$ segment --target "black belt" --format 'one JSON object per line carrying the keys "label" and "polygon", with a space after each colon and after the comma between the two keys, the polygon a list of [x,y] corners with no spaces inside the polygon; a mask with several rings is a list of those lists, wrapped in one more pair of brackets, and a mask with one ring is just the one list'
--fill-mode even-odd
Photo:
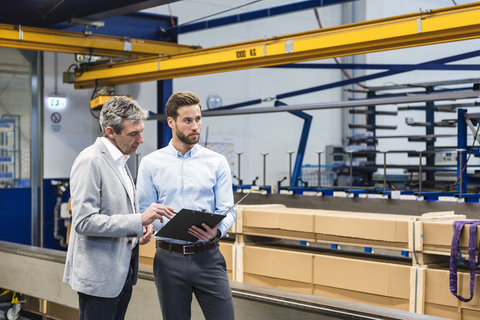
{"label": "black belt", "polygon": [[157,240],[156,243],[156,247],[171,251],[182,253],[186,255],[187,254],[192,254],[202,252],[219,245],[219,241],[217,240],[213,240],[206,242],[197,244],[187,245],[181,245],[164,242]]}

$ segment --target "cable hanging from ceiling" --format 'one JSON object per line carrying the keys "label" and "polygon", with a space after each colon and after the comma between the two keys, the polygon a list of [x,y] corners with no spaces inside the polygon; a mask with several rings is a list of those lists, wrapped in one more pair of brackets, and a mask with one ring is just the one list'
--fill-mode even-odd
{"label": "cable hanging from ceiling", "polygon": [[203,20],[209,18],[228,12],[244,7],[249,6],[249,5],[263,1],[264,0],[256,0],[248,3],[231,8],[206,16],[192,20],[176,26],[175,25],[173,21],[173,16],[169,5],[170,16],[172,20],[172,27],[165,29],[167,30],[171,29],[171,28],[184,26],[195,22]]}

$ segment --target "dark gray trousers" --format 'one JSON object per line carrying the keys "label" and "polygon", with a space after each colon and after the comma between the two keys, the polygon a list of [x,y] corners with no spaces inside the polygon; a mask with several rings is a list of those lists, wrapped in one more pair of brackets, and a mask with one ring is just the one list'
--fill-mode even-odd
{"label": "dark gray trousers", "polygon": [[127,309],[132,293],[133,271],[132,265],[131,264],[129,270],[125,284],[120,294],[115,298],[107,298],[92,296],[78,292],[79,298],[79,320],[124,320]]}
{"label": "dark gray trousers", "polygon": [[232,296],[226,269],[225,260],[218,247],[218,245],[203,252],[189,255],[169,251],[161,248],[157,248],[154,260],[154,275],[157,292],[164,320],[189,320],[191,316],[192,293],[194,294],[201,308],[206,320],[234,320],[234,310]]}

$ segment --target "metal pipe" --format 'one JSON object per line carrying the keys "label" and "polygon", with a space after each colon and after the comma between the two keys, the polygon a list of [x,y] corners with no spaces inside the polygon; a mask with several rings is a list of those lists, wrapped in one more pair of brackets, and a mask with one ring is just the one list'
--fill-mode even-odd
{"label": "metal pipe", "polygon": [[[361,99],[346,101],[329,102],[325,103],[306,104],[285,106],[271,107],[245,108],[220,110],[213,110],[202,112],[202,117],[215,116],[225,116],[250,114],[294,111],[345,108],[363,107],[371,105],[384,105],[435,101],[479,98],[479,93],[474,91],[468,91],[466,92],[457,92],[435,93],[430,94],[396,97],[392,97],[369,99]],[[167,118],[164,114],[159,114],[155,115],[150,115],[148,120],[163,120]]]}
{"label": "metal pipe", "polygon": [[266,156],[269,154],[267,153],[261,153],[263,156],[263,185],[266,186]]}
{"label": "metal pipe", "polygon": [[289,186],[292,186],[292,153],[293,155],[294,151],[287,151],[287,152],[289,155]]}
{"label": "metal pipe", "polygon": [[387,150],[383,150],[381,151],[384,155],[384,179],[383,179],[384,193],[386,190],[386,155],[388,151]]}
{"label": "metal pipe", "polygon": [[463,152],[467,150],[464,149],[458,149],[455,151],[459,152],[459,156],[460,170],[460,195],[462,195],[463,187]]}
{"label": "metal pipe", "polygon": [[350,177],[349,185],[350,189],[352,189],[353,173],[353,151],[351,150],[348,151],[349,155],[350,168],[349,172],[350,171],[349,179]]}
{"label": "metal pipe", "polygon": [[236,152],[238,156],[238,174],[237,178],[239,182],[239,184],[242,184],[241,176],[240,175],[241,171],[240,167],[241,161],[241,154],[244,152]]}
{"label": "metal pipe", "polygon": [[321,151],[316,151],[316,152],[318,155],[318,186],[320,189],[321,185],[321,155],[323,152],[323,150],[319,150]]}
{"label": "metal pipe", "polygon": [[[332,102],[307,104],[272,107],[263,107],[242,109],[214,110],[202,112],[202,117],[215,116],[225,116],[245,114],[280,112],[295,111],[329,109],[341,108],[364,107],[370,105],[383,105],[422,102],[461,99],[478,98],[479,93],[474,91],[468,92],[457,92],[435,93],[420,95],[396,97],[390,97],[370,99],[360,99],[356,100]],[[150,119],[157,118],[154,114]]]}
{"label": "metal pipe", "polygon": [[419,193],[423,192],[422,191],[422,154],[423,150],[417,150],[417,151],[419,154]]}

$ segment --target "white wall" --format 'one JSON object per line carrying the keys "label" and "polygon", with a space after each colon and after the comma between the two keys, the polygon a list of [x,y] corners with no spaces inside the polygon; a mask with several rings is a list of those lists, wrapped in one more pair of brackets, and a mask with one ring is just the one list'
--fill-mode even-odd
{"label": "white wall", "polygon": [[[75,90],[71,84],[62,84],[62,72],[67,70],[72,63],[75,63],[73,55],[69,55],[50,53],[44,53],[44,60],[45,79],[44,86],[45,103],[44,118],[44,178],[69,178],[70,168],[79,152],[92,143],[97,135],[98,126],[98,122],[95,122],[89,111],[89,103],[91,92],[84,90]],[[62,110],[52,109],[47,106],[47,98],[55,94],[67,97],[66,107]],[[52,122],[51,117],[54,112],[60,113],[61,119],[58,124]],[[59,66],[55,67],[55,61]],[[55,91],[55,82],[57,87]]]}
{"label": "white wall", "polygon": [[[208,142],[227,140],[233,144],[228,153],[233,173],[237,174],[237,157],[235,152],[243,152],[241,163],[241,178],[249,184],[257,175],[259,184],[263,184],[263,161],[262,152],[268,152],[266,185],[274,184],[288,174],[288,150],[296,151],[298,147],[303,121],[292,114],[269,114],[238,116],[208,117],[203,118],[203,140],[208,127]],[[206,110],[207,98],[212,92],[221,95],[224,105],[232,104],[260,98],[264,99],[284,93],[338,81],[343,79],[339,70],[275,69],[262,68],[201,76],[174,79],[174,91],[185,90],[196,92]],[[79,151],[93,142],[97,134],[97,121],[91,117],[88,104],[92,90],[74,90],[72,85],[58,81],[58,93],[66,95],[69,102],[66,110],[62,112],[62,133],[49,132],[49,110],[45,110],[45,177],[68,177],[71,164]],[[313,30],[319,28],[313,9],[300,12],[179,35],[179,44],[200,45],[204,48]],[[343,115],[340,109],[320,111],[307,111],[314,117],[303,164],[317,164],[317,150],[324,150],[326,145],[341,145],[347,120],[352,117]],[[459,43],[446,44],[383,52],[354,57],[356,62],[364,60],[368,63],[418,63],[478,49],[478,39]],[[366,20],[393,16],[453,5],[450,0],[410,0],[398,1],[364,0],[353,3],[354,9],[351,19],[361,21],[366,11]],[[169,4],[172,14],[179,17],[180,24],[224,10],[231,8],[231,4],[221,0],[184,0]],[[366,82],[370,86],[380,86],[389,83],[412,83],[469,78],[476,77],[476,72],[416,71]],[[155,82],[117,87],[117,93],[131,94],[145,109],[156,108],[156,91]],[[421,112],[404,112],[395,117],[378,117],[378,124],[398,124],[398,130],[376,133],[382,135],[425,133],[424,128],[409,127],[404,124],[406,116],[414,117],[416,121],[425,121]],[[292,105],[310,103],[341,101],[345,95],[344,89],[333,89],[286,99],[282,101]],[[342,24],[342,5],[319,8],[321,21],[324,28]],[[154,150],[156,145],[156,123],[148,122],[145,133],[145,145],[139,149],[140,157]],[[423,143],[416,145],[401,139],[380,140],[378,149],[413,149],[425,147]],[[45,84],[45,95],[51,93],[54,87],[54,54],[45,54],[46,79]],[[292,2],[285,0],[265,0],[246,7],[225,13],[224,16]],[[57,78],[61,79],[61,72],[66,70],[73,61],[73,55],[59,55]],[[387,161],[391,163],[418,163],[417,159],[409,159],[401,155],[390,155]],[[151,13],[169,15],[169,9],[167,5],[147,10]],[[438,114],[438,121],[442,118],[455,118],[457,114]],[[456,145],[456,139],[451,139],[437,144]],[[455,129],[443,129],[436,133],[456,133]],[[273,106],[270,100],[254,107]],[[462,63],[479,63],[477,58]],[[317,62],[334,63],[331,59]],[[456,0],[458,4],[473,2]],[[355,98],[362,98],[362,94],[355,94]],[[390,110],[396,106],[381,107]],[[346,97],[354,97],[351,92]],[[383,163],[382,156],[377,161]]]}
{"label": "white wall", "polygon": [[[97,137],[101,136],[98,120],[91,115],[89,102],[94,89],[75,90],[72,84],[62,84],[62,72],[67,70],[69,66],[75,62],[73,55],[50,53],[44,53],[44,60],[45,79],[44,92],[45,96],[44,125],[44,179],[68,178],[72,164],[79,152],[94,142]],[[148,82],[140,84],[123,85],[115,88],[115,94],[131,95],[143,108],[156,112],[156,83]],[[138,155],[148,154],[156,149],[156,131],[157,123],[153,121],[146,121],[144,133],[146,137],[145,142],[138,150]],[[61,110],[49,108],[47,104],[48,96],[55,94],[67,97],[67,103],[65,109]],[[61,120],[58,125],[52,122],[51,117],[54,112],[58,112],[61,116]],[[130,169],[135,173],[135,156],[129,160]],[[99,111],[93,111],[94,115],[98,117]]]}

